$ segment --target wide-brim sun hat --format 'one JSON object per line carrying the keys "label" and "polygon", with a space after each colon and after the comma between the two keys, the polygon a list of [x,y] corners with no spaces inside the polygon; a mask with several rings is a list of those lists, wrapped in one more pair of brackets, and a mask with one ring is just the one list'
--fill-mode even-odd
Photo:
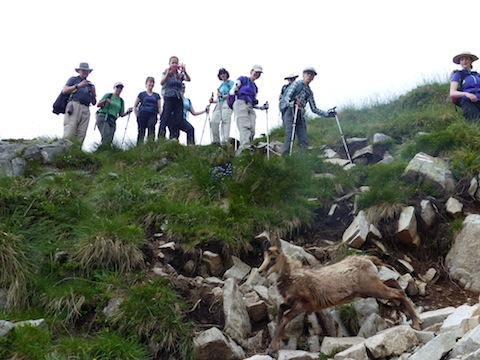
{"label": "wide-brim sun hat", "polygon": [[293,79],[295,79],[299,76],[292,73],[291,73],[285,77],[284,80]]}
{"label": "wide-brim sun hat", "polygon": [[456,64],[460,64],[460,59],[463,57],[467,57],[467,56],[471,58],[473,62],[479,59],[476,55],[473,54],[468,51],[465,51],[461,53],[455,56],[454,55],[453,62]]}
{"label": "wide-brim sun hat", "polygon": [[120,87],[123,88],[124,87],[123,83],[119,82],[117,82],[114,84],[114,88]]}
{"label": "wide-brim sun hat", "polygon": [[253,71],[263,73],[263,68],[259,65],[257,64],[253,66],[252,69]]}
{"label": "wide-brim sun hat", "polygon": [[78,71],[82,70],[90,72],[94,70],[90,68],[88,63],[84,62],[82,62],[78,65],[80,66],[74,70],[77,72],[80,72]]}
{"label": "wide-brim sun hat", "polygon": [[314,67],[308,66],[309,67],[305,67],[303,71],[303,73],[309,72],[315,74],[313,75],[317,75],[317,73]]}

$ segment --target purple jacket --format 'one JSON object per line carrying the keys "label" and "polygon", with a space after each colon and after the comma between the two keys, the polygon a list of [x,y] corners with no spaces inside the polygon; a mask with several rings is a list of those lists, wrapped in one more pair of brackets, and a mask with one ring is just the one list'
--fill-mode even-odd
{"label": "purple jacket", "polygon": [[258,89],[255,83],[251,82],[249,78],[245,76],[242,76],[237,79],[237,84],[240,83],[240,86],[237,95],[237,99],[243,100],[250,103],[254,105],[256,104],[256,96],[258,92]]}

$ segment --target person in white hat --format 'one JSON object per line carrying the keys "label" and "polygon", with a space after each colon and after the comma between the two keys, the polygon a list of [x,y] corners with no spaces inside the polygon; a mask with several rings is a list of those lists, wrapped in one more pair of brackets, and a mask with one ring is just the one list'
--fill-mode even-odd
{"label": "person in white hat", "polygon": [[235,87],[234,85],[228,94],[237,96],[233,105],[233,109],[237,123],[238,131],[239,129],[240,144],[236,154],[239,155],[246,149],[251,149],[253,140],[255,135],[255,128],[256,114],[254,109],[264,110],[268,109],[268,102],[261,106],[258,106],[257,93],[258,95],[258,89],[255,82],[260,77],[263,72],[261,65],[254,65],[250,72],[250,76],[241,76],[236,80]]}
{"label": "person in white hat", "polygon": [[480,74],[472,70],[473,68],[472,63],[479,59],[477,56],[467,51],[457,54],[453,59],[453,62],[460,65],[462,69],[453,72],[450,85],[450,95],[455,105],[460,106],[462,110],[462,113],[466,120],[477,123],[479,123],[480,117]]}
{"label": "person in white hat", "polygon": [[96,103],[96,92],[95,87],[87,78],[92,71],[87,62],[82,62],[75,70],[78,74],[78,76],[73,76],[68,79],[62,91],[65,94],[70,94],[65,113],[64,120],[64,138],[75,138],[82,144],[83,144],[87,131],[90,118],[90,112],[89,108],[90,104],[95,105]]}
{"label": "person in white hat", "polygon": [[[293,136],[296,135],[298,139],[298,143],[300,148],[304,149],[308,148],[308,140],[305,116],[305,107],[308,103],[312,112],[323,117],[335,117],[336,114],[334,110],[324,111],[317,108],[315,102],[313,92],[309,85],[314,79],[317,73],[313,67],[306,67],[303,71],[303,79],[295,80],[289,87],[286,93],[282,99],[282,109],[286,109],[284,115],[285,137],[283,149],[283,154],[288,154],[292,143]],[[295,124],[295,134],[292,132]],[[294,120],[295,114],[297,115],[295,122]]]}
{"label": "person in white hat", "polygon": [[111,145],[113,140],[116,128],[116,121],[118,117],[122,117],[128,115],[134,110],[131,106],[126,112],[124,106],[124,101],[120,96],[124,86],[121,82],[116,82],[113,87],[114,91],[113,93],[106,93],[98,103],[97,105],[100,109],[96,112],[96,123],[101,135],[101,145]]}
{"label": "person in white hat", "polygon": [[[280,103],[284,94],[285,94],[288,88],[294,81],[294,80],[299,76],[292,73],[289,74],[283,79],[288,81],[288,83],[283,85],[281,89],[281,92],[279,96],[279,109],[280,107]],[[283,120],[283,116],[286,110],[287,109],[280,109],[280,111],[282,118],[282,122]]]}

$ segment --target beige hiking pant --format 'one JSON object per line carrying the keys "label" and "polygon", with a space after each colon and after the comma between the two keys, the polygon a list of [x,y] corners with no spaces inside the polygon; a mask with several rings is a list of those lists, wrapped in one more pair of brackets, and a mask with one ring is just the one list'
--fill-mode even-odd
{"label": "beige hiking pant", "polygon": [[[67,110],[64,117],[64,138],[71,138],[75,137],[83,144],[85,138],[89,123],[90,117],[90,113],[89,106],[84,105],[76,101],[70,101],[67,105]],[[68,113],[70,105],[72,108],[71,114]]]}

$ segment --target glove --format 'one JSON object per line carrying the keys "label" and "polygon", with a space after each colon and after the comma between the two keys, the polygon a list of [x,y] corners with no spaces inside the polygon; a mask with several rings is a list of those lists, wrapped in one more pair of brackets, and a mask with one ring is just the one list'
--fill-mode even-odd
{"label": "glove", "polygon": [[335,109],[336,108],[331,108],[333,109],[329,109],[327,112],[327,117],[332,117],[330,118],[336,117],[337,113]]}

